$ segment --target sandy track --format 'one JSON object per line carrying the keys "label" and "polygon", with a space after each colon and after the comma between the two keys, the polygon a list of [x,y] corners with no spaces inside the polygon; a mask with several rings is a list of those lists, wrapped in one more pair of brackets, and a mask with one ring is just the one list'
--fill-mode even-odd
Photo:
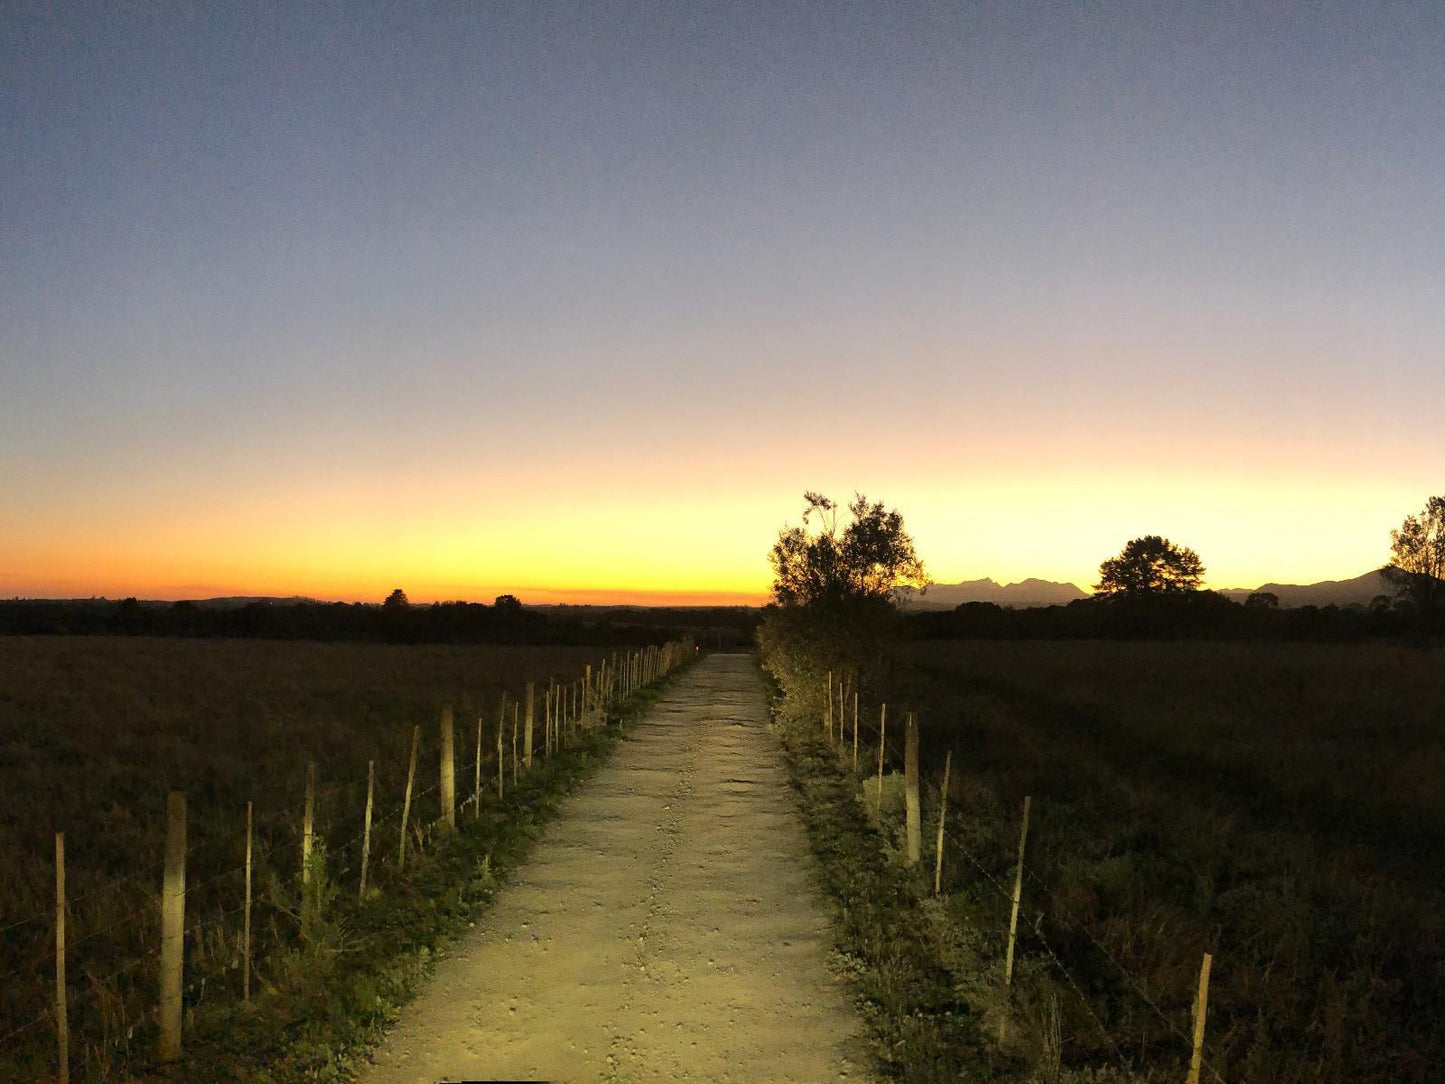
{"label": "sandy track", "polygon": [[442,961],[422,997],[405,1011],[359,1079],[366,1084],[415,1084],[472,1079],[784,1081],[864,1080],[859,1021],[827,964],[828,926],[810,877],[813,862],[766,725],[766,704],[752,656],[713,654],[682,676],[583,791],[572,797],[486,919]]}

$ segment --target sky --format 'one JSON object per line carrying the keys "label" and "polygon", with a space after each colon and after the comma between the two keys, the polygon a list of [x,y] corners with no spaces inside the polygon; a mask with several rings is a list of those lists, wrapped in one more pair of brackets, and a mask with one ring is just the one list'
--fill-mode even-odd
{"label": "sky", "polygon": [[934,580],[1096,580],[1098,564],[1139,534],[1162,534],[1199,552],[1215,588],[1352,577],[1387,561],[1390,529],[1445,486],[1445,5],[1423,4],[868,3],[7,4],[0,8],[0,595],[181,598],[253,593],[378,601],[398,585],[415,601],[517,594],[526,601],[758,601],[769,589],[768,547],[814,489],[844,500],[857,490],[899,509]]}

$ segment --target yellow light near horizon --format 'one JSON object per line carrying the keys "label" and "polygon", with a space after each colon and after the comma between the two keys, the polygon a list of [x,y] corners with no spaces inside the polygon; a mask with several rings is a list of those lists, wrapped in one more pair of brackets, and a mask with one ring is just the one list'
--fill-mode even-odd
{"label": "yellow light near horizon", "polygon": [[[404,502],[399,478],[380,486],[254,493],[209,507],[177,504],[138,513],[120,506],[9,527],[0,555],[4,592],[171,596],[242,593],[378,600],[397,586],[419,601],[458,598],[486,600],[501,592],[552,598],[602,593],[606,598],[669,596],[765,599],[771,581],[766,554],[782,525],[798,522],[802,495],[772,482],[717,490],[711,498],[667,475],[658,491],[626,497],[586,490],[560,498],[495,489],[465,501],[466,486],[454,478],[413,488]],[[935,582],[989,577],[1003,583],[1034,577],[1091,587],[1101,562],[1139,534],[1158,533],[1201,554],[1210,586],[1229,587],[1350,577],[1385,563],[1389,530],[1421,502],[1414,485],[1362,480],[1129,473],[1110,476],[1063,468],[1051,475],[994,473],[880,488],[874,477],[857,487],[901,511]],[[824,477],[808,482],[840,500],[852,491]]]}

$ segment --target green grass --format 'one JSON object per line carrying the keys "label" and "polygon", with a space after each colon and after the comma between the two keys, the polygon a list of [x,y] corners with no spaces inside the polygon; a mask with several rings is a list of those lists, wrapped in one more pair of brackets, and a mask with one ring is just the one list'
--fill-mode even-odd
{"label": "green grass", "polygon": [[[526,852],[545,818],[606,750],[607,735],[598,731],[563,757],[541,762],[514,787],[508,763],[503,801],[496,800],[495,726],[504,689],[515,699],[528,679],[539,682],[536,748],[541,749],[541,686],[554,676],[567,681],[603,659],[604,649],[409,646],[123,639],[0,639],[0,746],[7,769],[0,801],[0,857],[5,869],[0,967],[0,1034],[39,1016],[39,1024],[0,1045],[0,1078],[45,1079],[54,1074],[53,973],[53,834],[67,832],[71,1071],[81,1079],[117,1079],[154,1070],[158,892],[165,792],[174,787],[188,793],[187,1056],[176,1079],[313,1079],[339,1077],[360,1043],[409,995],[440,943],[464,926]],[[458,801],[472,793],[477,714],[484,716],[483,804],[459,812],[459,834],[436,827],[439,709],[446,702],[457,708]],[[320,920],[302,921],[306,906],[298,887],[299,827],[307,759],[317,762]],[[253,999],[241,1006],[240,949],[245,801],[256,809]],[[405,871],[397,870],[400,809],[412,728],[419,723],[423,734]],[[356,898],[367,761],[376,760],[377,791],[367,900]]]}

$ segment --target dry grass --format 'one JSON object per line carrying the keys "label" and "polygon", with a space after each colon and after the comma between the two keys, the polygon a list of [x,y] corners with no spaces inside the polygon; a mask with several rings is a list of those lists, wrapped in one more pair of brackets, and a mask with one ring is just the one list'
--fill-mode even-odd
{"label": "dry grass", "polygon": [[[166,790],[186,790],[189,809],[187,1003],[192,1011],[211,1000],[236,998],[245,804],[255,802],[257,990],[287,978],[267,970],[272,951],[299,938],[298,835],[307,760],[318,764],[318,827],[325,853],[322,883],[332,895],[355,894],[368,760],[376,760],[377,802],[372,878],[385,884],[398,847],[397,822],[413,725],[423,732],[413,824],[428,825],[437,817],[437,720],[443,703],[457,708],[458,800],[471,792],[477,715],[486,719],[484,784],[495,781],[495,726],[503,691],[516,699],[526,681],[571,680],[607,653],[602,647],[404,646],[123,638],[0,638],[0,866],[7,874],[0,892],[0,1036],[33,1020],[35,1026],[0,1043],[0,1076],[22,1078],[53,1073],[53,905],[53,833],[66,832],[74,1064],[87,1080],[117,1072],[151,1042],[158,892]],[[329,930],[317,951],[353,952],[343,930]],[[413,845],[425,852],[432,829],[415,827]],[[295,967],[295,957],[276,951],[276,968]]]}
{"label": "dry grass", "polygon": [[[1379,645],[992,642],[919,644],[906,647],[887,696],[922,719],[924,776],[935,783],[924,824],[936,817],[937,778],[945,749],[953,749],[947,913],[960,966],[974,969],[1000,955],[1008,903],[989,876],[1009,884],[1021,797],[1032,794],[1034,811],[1013,1011],[1019,1025],[1013,1047],[1045,1076],[1112,1064],[1162,1079],[1182,1078],[1192,993],[1202,951],[1215,953],[1207,1052],[1213,1070],[1228,1081],[1433,1081],[1445,1059],[1445,903],[1437,873],[1445,829],[1445,672],[1439,653]],[[987,1009],[987,982],[977,999]]]}

